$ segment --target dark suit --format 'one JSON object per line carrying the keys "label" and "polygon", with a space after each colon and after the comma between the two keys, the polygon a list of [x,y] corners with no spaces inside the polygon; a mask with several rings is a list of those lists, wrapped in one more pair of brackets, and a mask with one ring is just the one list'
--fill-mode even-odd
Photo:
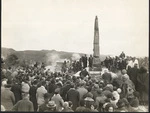
{"label": "dark suit", "polygon": [[111,83],[112,79],[111,74],[109,73],[104,73],[102,76],[103,79],[105,84]]}
{"label": "dark suit", "polygon": [[74,112],[75,110],[79,105],[79,99],[80,101],[79,92],[78,91],[72,88],[68,91],[67,96],[67,101],[71,101],[73,104],[72,110],[73,108]]}
{"label": "dark suit", "polygon": [[21,85],[17,84],[15,84],[11,87],[11,91],[14,93],[15,99],[15,103],[16,103],[20,100],[22,99],[21,90]]}
{"label": "dark suit", "polygon": [[38,105],[37,107],[37,102],[36,95],[37,87],[33,86],[32,86],[29,91],[30,96],[30,100],[33,104],[34,108],[34,111],[37,111]]}
{"label": "dark suit", "polygon": [[66,95],[70,88],[71,88],[70,85],[66,85],[62,87],[61,90],[61,94],[60,95],[62,96],[63,100],[66,100]]}
{"label": "dark suit", "polygon": [[134,84],[135,86],[136,91],[137,89],[137,77],[139,70],[140,69],[133,67],[135,68],[131,68],[130,71],[129,76],[131,80]]}

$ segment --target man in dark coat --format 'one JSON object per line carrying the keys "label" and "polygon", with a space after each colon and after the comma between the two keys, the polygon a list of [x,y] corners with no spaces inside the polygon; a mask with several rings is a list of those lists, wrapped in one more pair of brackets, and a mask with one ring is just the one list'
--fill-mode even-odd
{"label": "man in dark coat", "polygon": [[68,92],[66,96],[67,100],[67,101],[71,101],[73,104],[72,110],[73,108],[74,112],[75,110],[79,105],[80,98],[79,93],[74,87],[74,84],[71,84],[71,87]]}
{"label": "man in dark coat", "polygon": [[89,67],[92,68],[93,63],[93,59],[92,55],[90,55],[89,60]]}
{"label": "man in dark coat", "polygon": [[138,65],[134,65],[134,67],[130,69],[130,73],[129,74],[130,80],[134,83],[136,91],[137,89],[137,77],[139,70],[137,66]]}
{"label": "man in dark coat", "polygon": [[12,81],[13,77],[11,76],[12,72],[11,71],[11,67],[9,67],[6,73],[6,78],[9,80],[7,82],[10,84],[12,84]]}
{"label": "man in dark coat", "polygon": [[80,76],[84,78],[85,77],[88,75],[89,75],[89,74],[86,69],[83,69],[82,71],[81,69]]}
{"label": "man in dark coat", "polygon": [[83,62],[83,68],[86,68],[87,66],[87,56],[85,56],[87,55],[83,56],[82,60]]}
{"label": "man in dark coat", "polygon": [[125,58],[125,53],[123,51],[120,55],[120,58]]}
{"label": "man in dark coat", "polygon": [[107,68],[109,67],[109,60],[107,56],[105,60],[104,61],[106,69]]}
{"label": "man in dark coat", "polygon": [[33,83],[33,87],[32,85],[29,91],[30,96],[30,100],[33,104],[34,108],[34,111],[37,111],[38,106],[37,103],[36,94],[37,88],[36,84],[37,86],[37,81],[34,81]]}
{"label": "man in dark coat", "polygon": [[112,79],[111,74],[107,72],[106,72],[102,75],[102,79],[103,79],[105,84],[111,83]]}
{"label": "man in dark coat", "polygon": [[15,82],[14,80],[14,85],[12,85],[11,90],[14,94],[15,98],[15,104],[20,100],[22,99],[21,90],[21,84],[19,84],[19,80],[17,78]]}
{"label": "man in dark coat", "polygon": [[70,88],[71,88],[71,84],[70,86],[71,82],[69,81],[67,81],[65,85],[61,88],[60,93],[60,94],[62,97],[65,102],[66,100],[66,95]]}
{"label": "man in dark coat", "polygon": [[140,94],[142,104],[145,104],[145,102],[148,103],[148,99],[149,87],[149,74],[147,73],[147,69],[145,67],[141,67],[137,76],[137,90]]}
{"label": "man in dark coat", "polygon": [[56,80],[52,79],[48,86],[48,93],[53,94],[54,94],[55,90],[57,87],[56,83],[55,85],[55,81]]}

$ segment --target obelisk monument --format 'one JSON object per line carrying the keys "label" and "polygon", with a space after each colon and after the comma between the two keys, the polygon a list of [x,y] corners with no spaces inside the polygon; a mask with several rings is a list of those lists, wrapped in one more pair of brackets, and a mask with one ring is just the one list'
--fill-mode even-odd
{"label": "obelisk monument", "polygon": [[93,47],[94,45],[93,52],[93,70],[100,71],[101,69],[100,55],[99,46],[100,48],[99,43],[99,31],[98,22],[98,18],[96,15],[95,19],[94,30],[94,40]]}

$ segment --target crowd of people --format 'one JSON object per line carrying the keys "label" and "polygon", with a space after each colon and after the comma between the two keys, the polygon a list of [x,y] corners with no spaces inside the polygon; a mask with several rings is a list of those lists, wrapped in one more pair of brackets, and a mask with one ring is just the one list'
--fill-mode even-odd
{"label": "crowd of people", "polygon": [[62,68],[62,72],[66,72],[69,71],[69,72],[73,71],[75,73],[82,70],[83,69],[84,69],[89,66],[90,67],[92,68],[93,62],[93,58],[91,54],[89,58],[85,55],[83,56],[78,60],[75,60],[71,62],[68,61],[64,61]]}
{"label": "crowd of people", "polygon": [[[45,66],[43,65],[40,67],[36,65],[32,66],[24,67],[18,67],[14,70],[10,67],[7,69],[1,69],[1,111],[24,111],[28,112],[32,111],[47,112],[145,112],[144,109],[140,109],[139,106],[141,104],[148,104],[148,92],[149,86],[148,82],[149,78],[148,71],[143,67],[139,68],[138,63],[135,58],[133,62],[131,58],[123,67],[119,67],[122,66],[114,63],[107,62],[108,59],[105,60],[103,66],[105,67],[101,73],[98,80],[91,76],[85,68],[88,66],[92,68],[92,56],[88,59],[85,55],[78,61],[76,61],[69,65],[69,62],[65,62],[63,67],[62,72],[51,72],[51,70],[45,70]],[[75,74],[77,71],[81,71],[79,76],[75,76],[71,73],[69,73],[69,70],[72,70]],[[125,54],[122,53],[119,57],[119,62],[121,57],[121,59],[125,59]],[[115,67],[116,69],[111,68]]]}

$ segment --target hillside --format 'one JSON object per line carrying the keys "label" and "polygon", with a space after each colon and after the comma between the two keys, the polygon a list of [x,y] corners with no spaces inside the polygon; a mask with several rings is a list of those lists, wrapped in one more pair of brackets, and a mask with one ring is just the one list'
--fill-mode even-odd
{"label": "hillside", "polygon": [[[2,46],[1,51],[1,53],[3,58],[7,58],[7,56],[11,54],[15,54],[18,58],[22,60],[26,60],[29,61],[29,60],[41,62],[45,62],[45,63],[56,60],[63,59],[71,59],[72,55],[75,54],[79,54],[80,56],[84,55],[83,53],[79,53],[67,52],[62,51],[50,50],[41,50],[37,51],[33,50],[17,51],[11,48],[3,48]],[[105,55],[102,55],[100,56],[102,61],[103,60],[105,59]]]}

